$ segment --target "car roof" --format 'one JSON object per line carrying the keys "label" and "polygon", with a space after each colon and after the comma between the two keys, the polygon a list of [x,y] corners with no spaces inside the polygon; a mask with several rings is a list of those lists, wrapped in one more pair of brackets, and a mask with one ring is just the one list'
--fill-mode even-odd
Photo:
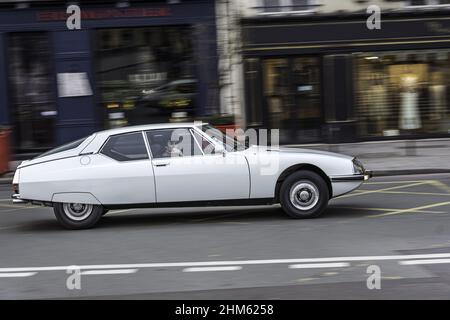
{"label": "car roof", "polygon": [[150,124],[130,126],[109,129],[97,132],[97,134],[105,135],[110,136],[110,135],[123,134],[123,133],[139,131],[155,129],[164,129],[173,128],[188,127],[192,127],[197,126],[201,124],[208,124],[204,122],[179,122],[177,123],[166,123]]}
{"label": "car roof", "polygon": [[104,143],[110,136],[120,134],[124,134],[134,132],[147,130],[158,129],[183,128],[193,128],[191,127],[207,124],[206,122],[195,121],[197,122],[181,122],[167,123],[149,124],[143,125],[129,126],[111,129],[100,131],[93,134],[95,137],[92,141],[86,144],[81,144],[81,152],[86,153],[92,153],[96,152],[101,148]]}

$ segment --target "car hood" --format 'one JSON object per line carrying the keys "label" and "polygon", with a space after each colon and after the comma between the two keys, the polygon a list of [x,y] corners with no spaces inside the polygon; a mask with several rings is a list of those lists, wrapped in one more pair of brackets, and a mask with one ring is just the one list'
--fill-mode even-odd
{"label": "car hood", "polygon": [[267,146],[251,146],[250,149],[255,151],[262,152],[273,152],[288,153],[307,154],[311,154],[327,156],[350,160],[354,158],[354,157],[342,154],[332,152],[317,150],[300,148],[292,147],[285,147],[281,146],[277,147]]}

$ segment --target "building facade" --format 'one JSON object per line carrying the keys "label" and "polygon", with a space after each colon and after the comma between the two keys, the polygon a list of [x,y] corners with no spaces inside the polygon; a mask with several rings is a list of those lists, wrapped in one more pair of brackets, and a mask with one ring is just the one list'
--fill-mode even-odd
{"label": "building facade", "polygon": [[66,23],[71,13],[65,13],[70,4],[63,1],[0,2],[0,125],[9,126],[13,129],[13,152],[21,154],[33,154],[62,143],[82,137],[100,129],[133,124],[169,121],[219,112],[215,10],[215,1],[187,0],[179,1],[77,1],[81,11],[81,30],[69,30]]}
{"label": "building facade", "polygon": [[[282,143],[344,142],[368,140],[440,137],[450,137],[450,10],[448,1],[431,0],[405,1],[384,1],[254,0],[241,12],[242,51],[245,122],[248,127],[280,128]],[[381,29],[367,28],[367,7],[374,4],[381,8]]]}

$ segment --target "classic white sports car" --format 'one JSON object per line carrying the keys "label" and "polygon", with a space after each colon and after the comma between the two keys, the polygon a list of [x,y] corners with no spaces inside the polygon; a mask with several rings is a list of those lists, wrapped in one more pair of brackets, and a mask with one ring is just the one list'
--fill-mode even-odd
{"label": "classic white sports car", "polygon": [[64,228],[81,229],[93,227],[109,209],[148,207],[163,207],[272,204],[280,203],[285,212],[292,218],[310,218],[319,216],[325,209],[329,199],[350,192],[371,176],[356,158],[328,152],[290,148],[261,146],[246,146],[209,125],[193,123],[166,124],[135,126],[107,130],[95,133],[87,137],[51,150],[33,159],[22,162],[16,170],[13,181],[13,202],[52,206],[57,219]]}

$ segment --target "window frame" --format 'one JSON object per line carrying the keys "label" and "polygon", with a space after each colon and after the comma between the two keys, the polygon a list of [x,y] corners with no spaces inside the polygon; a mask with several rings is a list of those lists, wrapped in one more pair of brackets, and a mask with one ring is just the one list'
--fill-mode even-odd
{"label": "window frame", "polygon": [[[222,148],[223,146],[223,152],[227,153],[232,152],[238,152],[233,145],[233,150],[228,150],[222,145],[227,144],[223,142],[219,142],[213,139],[209,136],[199,127],[195,126],[195,130],[208,141],[216,147],[214,148],[218,147]],[[213,155],[217,155],[221,153],[213,153],[215,154],[210,154]],[[209,125],[208,123],[204,123],[203,125]],[[211,126],[215,129],[220,130],[213,126]],[[226,133],[223,133],[221,134],[226,135]]]}
{"label": "window frame", "polygon": [[191,130],[195,129],[193,128],[195,127],[175,127],[173,128],[159,128],[143,130],[142,132],[145,137],[145,140],[148,146],[148,150],[150,153],[152,161],[153,160],[167,159],[171,159],[171,157],[154,157],[152,152],[151,149],[151,144],[149,140],[148,142],[147,132],[155,131],[168,130],[173,130],[171,131],[183,129],[187,131],[190,135],[194,142],[201,152],[201,154],[195,155],[197,154],[189,155],[184,155],[180,158],[190,157],[203,156],[205,155],[195,136]]}
{"label": "window frame", "polygon": [[[133,131],[122,133],[115,134],[111,135],[107,138],[99,149],[97,153],[103,156],[113,160],[119,163],[127,163],[131,162],[140,161],[150,160],[152,159],[151,154],[148,149],[146,143],[146,138],[142,130],[137,130],[139,131]],[[106,154],[102,153],[103,150],[111,138],[119,136],[127,135],[131,134],[135,134],[137,133],[141,133],[146,150],[147,158],[141,159],[122,160],[118,160],[109,156]]]}

